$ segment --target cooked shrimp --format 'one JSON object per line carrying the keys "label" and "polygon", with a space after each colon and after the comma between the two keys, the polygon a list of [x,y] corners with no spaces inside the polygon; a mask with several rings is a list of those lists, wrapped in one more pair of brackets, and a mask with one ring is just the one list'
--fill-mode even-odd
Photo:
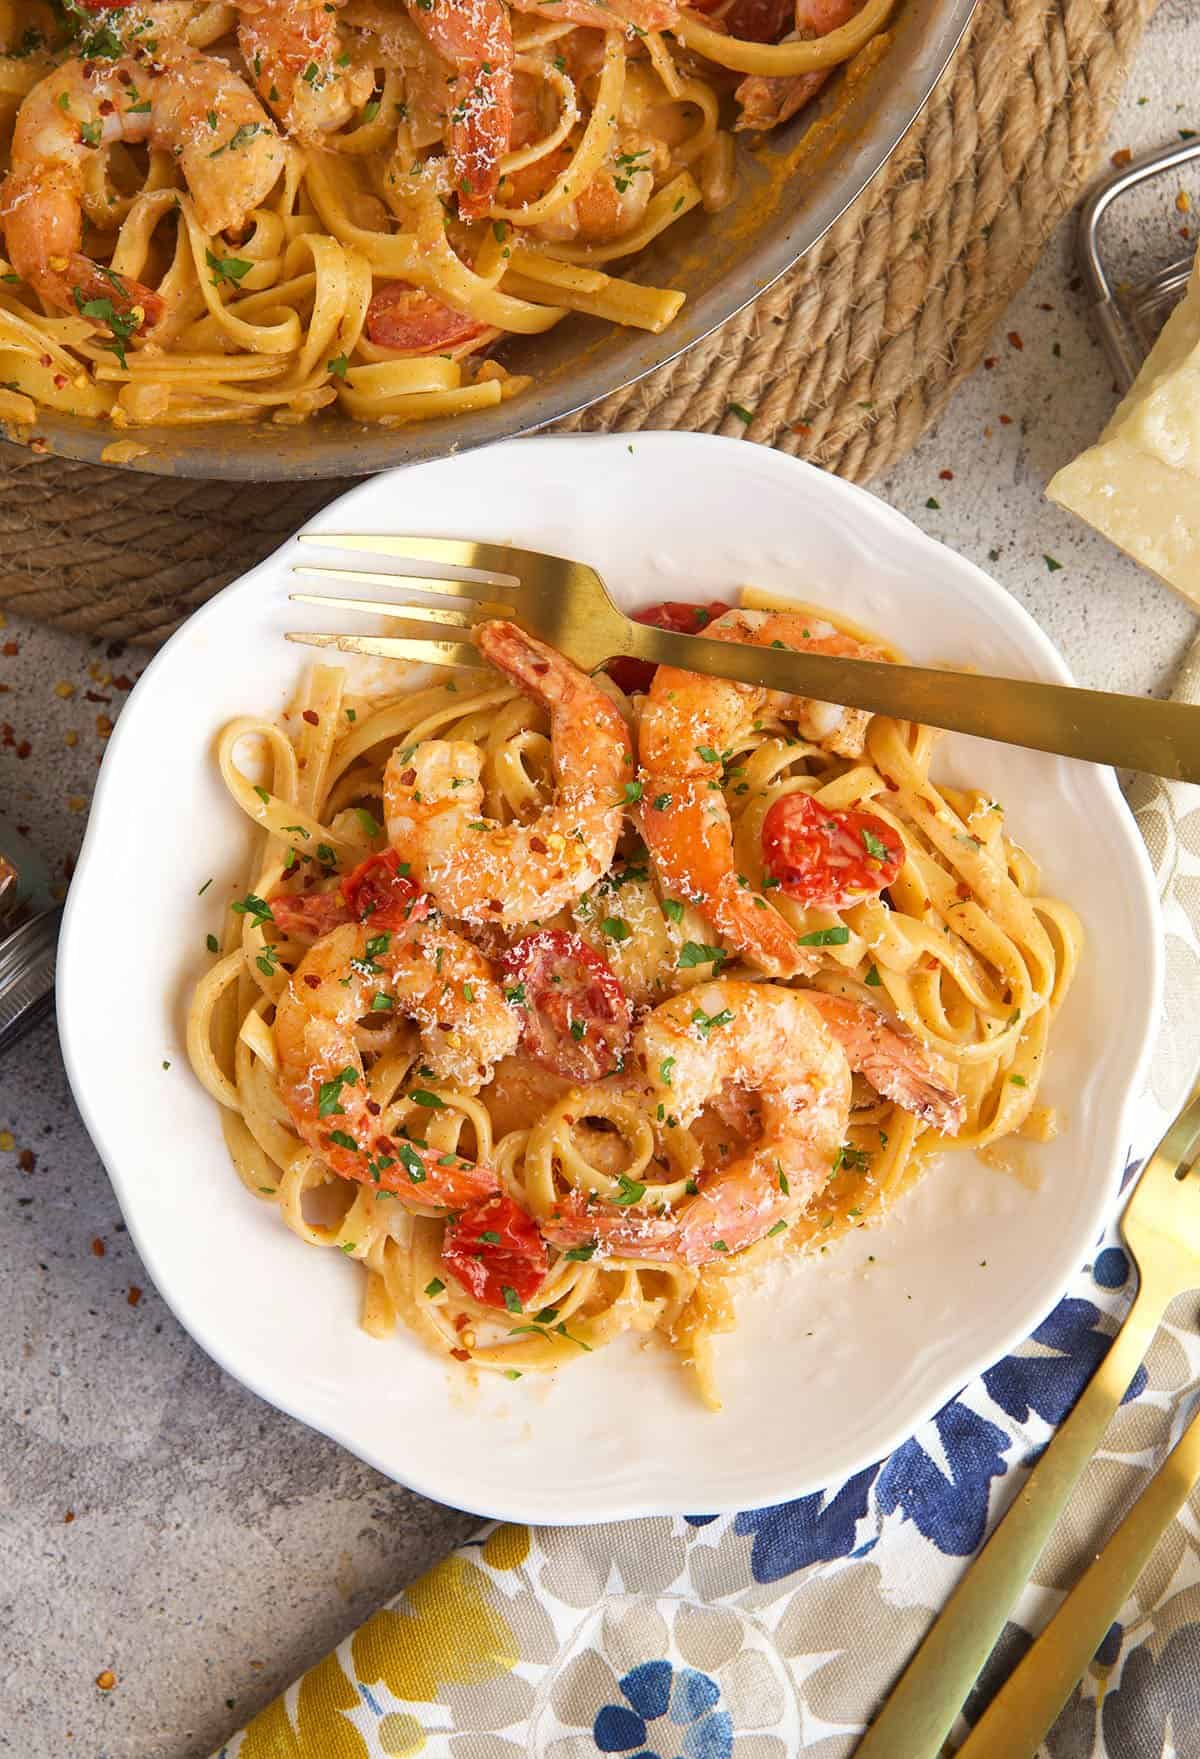
{"label": "cooked shrimp", "polygon": [[965,1102],[954,1090],[943,1069],[914,1036],[894,1025],[883,1013],[869,1005],[815,991],[805,991],[805,995],[842,1046],[852,1070],[862,1074],[877,1092],[943,1133],[953,1136],[960,1127],[965,1113]]}
{"label": "cooked shrimp", "polygon": [[280,1092],[300,1136],[339,1176],[382,1186],[410,1207],[462,1209],[498,1188],[492,1170],[375,1132],[354,1030],[357,1021],[371,1013],[378,996],[419,1027],[422,1057],[439,1077],[469,1087],[487,1080],[495,1063],[515,1050],[520,1023],[505,1002],[486,959],[463,938],[426,919],[394,931],[373,931],[370,923],[343,925],[317,941],[294,972],[276,1008],[275,1029]]}
{"label": "cooked shrimp", "polygon": [[87,155],[116,141],[143,142],[175,153],[203,229],[212,235],[239,225],[270,191],[284,163],[285,148],[251,89],[220,60],[175,45],[159,65],[128,58],[111,61],[67,61],[47,75],[27,95],[17,116],[12,145],[12,168],[0,192],[0,215],[12,267],[50,306],[73,311],[93,301],[108,301],[121,325],[106,318],[116,336],[153,325],[162,316],[163,300],[144,287],[116,276],[81,254],[83,193]]}
{"label": "cooked shrimp", "polygon": [[759,1137],[747,1151],[699,1178],[697,1192],[667,1216],[604,1209],[573,1196],[543,1226],[544,1237],[560,1247],[591,1240],[612,1255],[706,1263],[735,1252],[784,1225],[826,1183],[843,1142],[850,1111],[850,1070],[861,1071],[879,1092],[949,1135],[958,1130],[964,1107],[919,1044],[868,1006],[813,992],[731,980],[715,980],[664,1002],[644,1019],[635,1039],[636,1055],[649,1080],[651,1103],[688,1125],[709,1105],[749,1116],[757,1114]]}
{"label": "cooked shrimp", "polygon": [[509,9],[503,0],[407,0],[410,17],[435,52],[454,70],[448,82],[447,144],[461,216],[472,220],[485,216],[493,203],[500,174],[500,162],[509,149],[513,106],[512,89],[514,54]]}
{"label": "cooked shrimp", "polygon": [[[861,756],[869,716],[864,712],[664,667],[656,671],[639,726],[644,835],[664,887],[700,907],[724,940],[776,977],[812,972],[820,960],[797,945],[797,936],[766,898],[741,882],[735,870],[730,815],[719,784],[724,762],[757,721],[771,715],[794,723],[805,737],[840,755]],[[713,622],[704,632],[709,638],[882,659],[883,653],[803,614],[733,610]]]}
{"label": "cooked shrimp", "polygon": [[635,1037],[636,1055],[649,1081],[651,1102],[686,1125],[730,1087],[751,1091],[757,1098],[760,1126],[758,1141],[719,1169],[700,1175],[697,1192],[666,1216],[607,1209],[575,1197],[564,1203],[561,1215],[542,1221],[543,1234],[555,1245],[572,1246],[594,1239],[602,1251],[616,1255],[706,1263],[751,1245],[804,1205],[826,1182],[845,1134],[852,1094],[847,1056],[805,992],[735,980],[716,980],[669,999],[645,1017]]}
{"label": "cooked shrimp", "polygon": [[280,118],[288,132],[304,140],[342,125],[371,95],[375,76],[372,68],[345,66],[337,13],[346,0],[304,0],[238,0],[238,42],[243,59],[253,75],[258,92]]}
{"label": "cooked shrimp", "polygon": [[[739,83],[735,95],[740,112],[735,127],[740,130],[768,130],[788,120],[820,91],[834,70],[830,68],[792,76],[750,75]],[[846,24],[859,8],[862,0],[796,0],[794,29],[782,41],[812,40],[824,36]]]}
{"label": "cooked shrimp", "polygon": [[445,913],[473,924],[494,924],[510,930],[550,916],[585,892],[611,866],[622,824],[624,785],[632,779],[633,763],[627,729],[611,699],[565,657],[509,622],[484,623],[477,635],[478,646],[489,660],[550,712],[555,798],[532,823],[503,825],[483,820],[482,750],[476,742],[432,740],[393,752],[384,774],[384,804],[389,841]]}

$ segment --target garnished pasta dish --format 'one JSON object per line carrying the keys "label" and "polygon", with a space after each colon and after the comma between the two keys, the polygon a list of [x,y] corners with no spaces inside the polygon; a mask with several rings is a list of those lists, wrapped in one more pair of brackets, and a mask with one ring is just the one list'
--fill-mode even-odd
{"label": "garnished pasta dish", "polygon": [[[489,666],[416,688],[400,666],[382,691],[354,692],[343,669],[315,666],[284,723],[239,718],[221,732],[218,763],[232,798],[259,829],[253,864],[190,1006],[189,1051],[195,1071],[222,1109],[225,1137],[242,1183],[307,1243],[343,1251],[363,1268],[363,1326],[381,1338],[401,1319],[447,1357],[513,1378],[574,1363],[625,1333],[660,1333],[691,1367],[702,1398],[717,1406],[712,1339],[734,1325],[733,1293],[748,1271],[878,1219],[947,1143],[983,1148],[1011,1135],[1045,1140],[1055,1121],[1037,1095],[1051,1026],[1080,956],[1081,929],[1069,906],[1040,894],[1036,865],[1006,834],[1002,805],[974,790],[937,786],[928,773],[939,735],[922,726],[625,659],[593,678],[510,622],[490,621],[476,635]],[[748,590],[740,606],[660,605],[642,619],[720,639],[897,660],[895,650],[841,619]]]}
{"label": "garnished pasta dish", "polygon": [[8,169],[0,189],[0,422],[31,424],[45,408],[133,427],[264,420],[294,424],[333,404],[354,419],[401,424],[489,407],[527,385],[494,352],[506,337],[542,333],[573,312],[657,332],[673,320],[685,296],[612,271],[696,207],[718,211],[734,194],[733,129],[767,130],[805,106],[835,69],[879,34],[893,0],[653,0],[127,0],[0,0],[0,144]]}

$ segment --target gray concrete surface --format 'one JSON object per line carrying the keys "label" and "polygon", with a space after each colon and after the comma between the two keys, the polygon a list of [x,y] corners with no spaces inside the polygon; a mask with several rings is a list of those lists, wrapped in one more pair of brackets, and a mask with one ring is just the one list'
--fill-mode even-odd
{"label": "gray concrete surface", "polygon": [[[400,1586],[472,1529],[472,1519],[406,1492],[251,1396],[210,1362],[164,1309],[125,1235],[108,1181],[73,1109],[51,1026],[42,1027],[0,1069],[0,1636],[0,1751],[29,1759],[205,1759],[238,1724]],[[1112,385],[1072,283],[1069,226],[1063,225],[993,342],[994,367],[978,369],[938,427],[875,491],[991,572],[1033,612],[1086,684],[1132,691],[1163,690],[1195,624],[1185,606],[1040,496],[1051,471],[1094,438],[1113,403]],[[60,883],[81,836],[107,717],[114,718],[143,659],[12,622],[0,636],[0,720],[15,728],[14,746],[0,749],[0,813],[25,826],[53,863]],[[1200,0],[1167,0],[1152,25],[1107,148],[1149,148],[1200,124],[1200,98],[1177,78],[1200,54]],[[1157,262],[1184,249],[1177,229],[1200,219],[1177,211],[1173,183],[1120,225],[1117,249]],[[93,1683],[106,1668],[118,1678],[107,1694]],[[1189,190],[1200,210],[1200,176]]]}

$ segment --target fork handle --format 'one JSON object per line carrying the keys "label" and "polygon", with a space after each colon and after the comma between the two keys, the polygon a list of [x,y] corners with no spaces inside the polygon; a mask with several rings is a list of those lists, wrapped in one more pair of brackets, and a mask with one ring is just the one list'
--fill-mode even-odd
{"label": "fork handle", "polygon": [[1165,1531],[1187,1499],[1200,1474],[1200,1417],[1194,1419],[1138,1500],[989,1705],[958,1754],[956,1759],[1032,1759],[1129,1595]]}
{"label": "fork handle", "polygon": [[1200,706],[1018,679],[1009,679],[720,641],[629,623],[625,654],[657,664],[666,664],[990,739],[1179,780],[1200,782]]}
{"label": "fork handle", "polygon": [[1074,1487],[1100,1441],[1142,1359],[1173,1290],[1144,1280],[1122,1328],[1073,1410],[1047,1448],[985,1546],[964,1575],[855,1752],[855,1759],[936,1759]]}

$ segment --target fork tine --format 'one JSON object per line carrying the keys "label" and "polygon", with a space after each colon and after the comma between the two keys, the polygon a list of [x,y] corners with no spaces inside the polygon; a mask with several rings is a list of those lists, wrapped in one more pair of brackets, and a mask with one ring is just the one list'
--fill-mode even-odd
{"label": "fork tine", "polygon": [[518,584],[520,579],[512,572],[522,553],[503,545],[463,540],[396,535],[380,533],[338,534],[321,532],[300,534],[300,541],[330,548],[343,548],[402,558],[412,558],[496,573]]}
{"label": "fork tine", "polygon": [[493,582],[454,579],[435,576],[421,576],[327,567],[295,566],[294,574],[310,577],[344,580],[357,583],[384,586],[394,591],[405,589],[480,600],[500,612],[511,614],[515,607],[508,603],[502,603],[486,595],[496,592]]}
{"label": "fork tine", "polygon": [[474,645],[426,638],[416,639],[343,635],[339,636],[314,635],[310,632],[287,632],[285,638],[300,644],[335,648],[339,651],[448,667],[486,668],[487,663]]}
{"label": "fork tine", "polygon": [[288,598],[294,602],[372,613],[394,620],[405,620],[462,629],[470,628],[486,618],[486,610],[461,612],[447,608],[416,605],[397,605],[375,600],[351,598],[323,594],[291,593]]}

